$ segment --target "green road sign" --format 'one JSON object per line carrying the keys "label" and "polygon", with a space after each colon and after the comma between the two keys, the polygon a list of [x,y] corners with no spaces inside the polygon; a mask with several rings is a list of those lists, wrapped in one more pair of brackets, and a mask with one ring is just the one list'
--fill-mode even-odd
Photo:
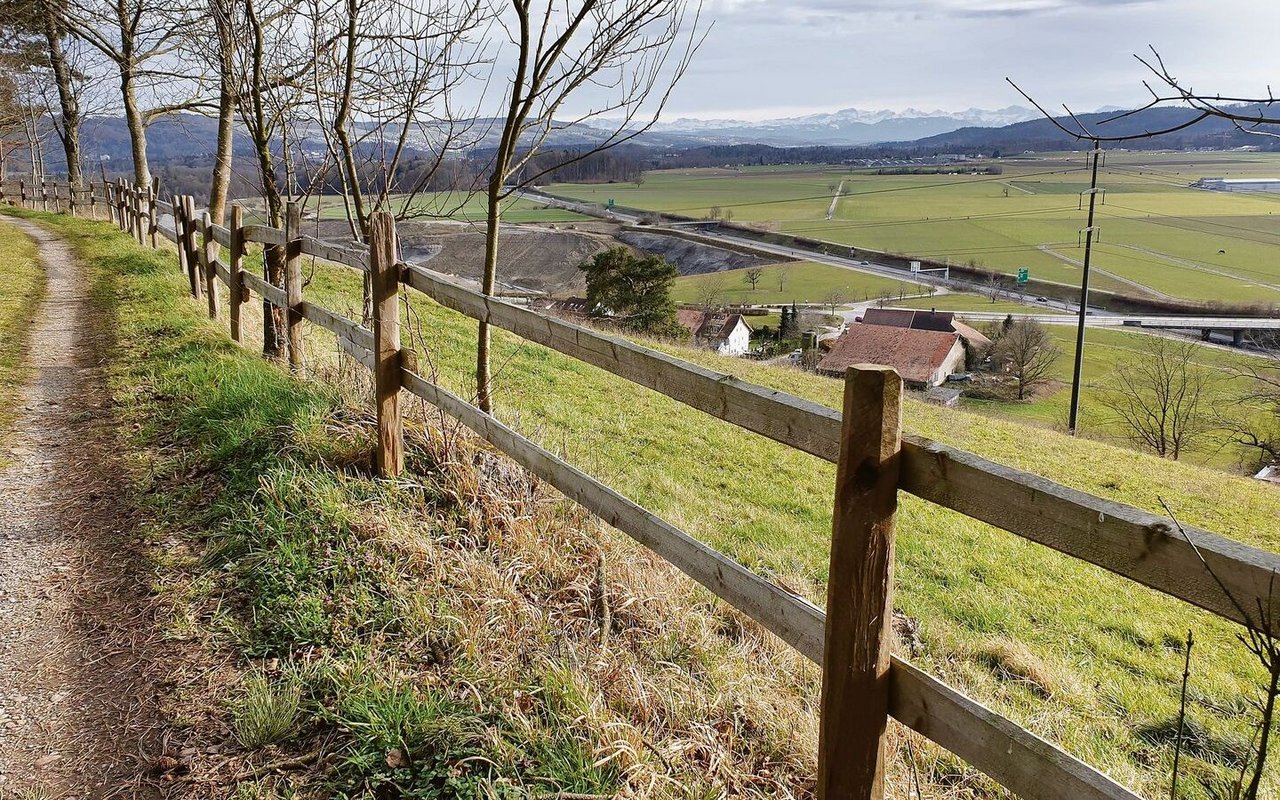
{"label": "green road sign", "polygon": [[612,209],[614,208],[615,202],[613,198],[609,198],[607,201],[607,207],[608,209]]}
{"label": "green road sign", "polygon": [[1029,268],[1019,268],[1017,275],[1017,283],[1024,286],[1029,280]]}

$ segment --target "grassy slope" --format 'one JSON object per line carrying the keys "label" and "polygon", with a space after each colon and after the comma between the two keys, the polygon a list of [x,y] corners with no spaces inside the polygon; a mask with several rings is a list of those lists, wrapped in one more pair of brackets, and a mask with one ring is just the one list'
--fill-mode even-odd
{"label": "grassy slope", "polygon": [[[832,290],[840,292],[846,302],[860,301],[888,294],[895,297],[901,293],[912,294],[921,290],[918,284],[813,262],[800,262],[781,266],[767,266],[754,292],[745,280],[746,268],[700,275],[684,276],[676,280],[673,297],[678,302],[698,302],[701,288],[709,283],[717,287],[726,302],[752,304],[797,302],[802,303],[823,303]],[[779,290],[779,269],[787,270]]]}
{"label": "grassy slope", "polygon": [[[1157,795],[1166,784],[1172,753],[1167,727],[1177,712],[1176,692],[1182,657],[1177,644],[1191,627],[1198,637],[1189,713],[1199,732],[1188,770],[1203,783],[1212,785],[1237,758],[1248,735],[1246,699],[1252,696],[1259,672],[1235,641],[1232,628],[1184,605],[941,509],[905,496],[901,507],[897,607],[920,622],[921,664],[1130,784]],[[501,414],[648,506],[757,568],[775,572],[818,598],[825,575],[832,478],[830,466],[697,414],[669,400],[525,342],[499,335],[495,359]],[[172,316],[124,326],[125,338],[178,337],[139,361],[127,385],[147,379],[161,390],[144,394],[139,412],[161,418],[200,398],[184,383],[195,379],[210,396],[177,415],[175,433],[193,438],[206,459],[240,461],[236,443],[258,453],[264,431],[284,429],[293,457],[254,465],[272,470],[264,498],[243,486],[228,495],[238,506],[201,518],[203,524],[250,536],[232,520],[265,512],[269,521],[296,514],[343,491],[373,492],[362,479],[297,463],[320,454],[339,464],[351,443],[325,444],[322,420],[335,406],[320,393],[283,421],[263,412],[238,372],[256,376],[263,367],[218,342],[214,330],[188,320],[172,335]],[[907,402],[906,428],[1097,494],[1154,509],[1162,497],[1187,521],[1272,549],[1280,548],[1280,534],[1269,523],[1280,515],[1280,495],[1269,487],[1039,430],[1032,438],[1020,425]],[[419,336],[446,384],[466,387],[474,325],[428,302],[414,301]],[[832,380],[700,354],[691,357],[739,376],[836,406],[840,387]],[[351,273],[321,268],[308,290],[312,299],[335,308],[350,306],[359,289]],[[153,269],[126,282],[122,296],[181,291],[175,276],[152,291]],[[276,548],[296,549],[304,571],[315,571],[313,544],[285,538]],[[268,593],[280,603],[295,597],[303,612],[323,613],[293,585]],[[191,364],[175,358],[196,346],[212,353]],[[314,334],[309,342],[317,359],[325,353],[325,337]],[[372,581],[397,579],[374,560]],[[351,591],[370,588],[362,579]]]}
{"label": "grassy slope", "polygon": [[[898,607],[921,622],[922,662],[939,674],[1132,785],[1157,793],[1166,780],[1172,755],[1166,728],[1176,713],[1181,639],[1193,627],[1198,641],[1191,717],[1207,731],[1194,771],[1210,784],[1237,760],[1247,738],[1245,697],[1252,697],[1259,670],[1237,644],[1232,627],[1186,606],[948,511],[904,497],[898,553]],[[827,465],[683,408],[677,403],[532,345],[502,335],[494,355],[501,413],[657,512],[759,569],[809,580],[817,597],[826,572],[832,470]],[[1280,514],[1280,493],[1260,484],[1048,432],[908,401],[906,428],[1093,493],[1156,510],[1165,498],[1183,519],[1270,549],[1280,548],[1280,532],[1268,523]],[[466,390],[473,349],[473,324],[428,302],[417,302],[422,340],[445,382]],[[699,353],[691,358],[756,382],[838,406],[840,386],[829,379]],[[316,297],[338,303],[357,290],[351,275],[331,271],[314,286]]]}
{"label": "grassy slope", "polygon": [[[24,364],[33,317],[45,292],[45,275],[39,264],[35,244],[20,231],[10,225],[1,225],[0,231],[0,287],[0,366],[0,443],[2,443],[17,414],[17,401],[22,387],[29,376],[29,371]],[[7,462],[8,452],[4,451],[0,453],[0,468]]]}
{"label": "grassy slope", "polygon": [[[636,792],[649,796],[808,796],[814,767],[816,672],[781,645],[649,556],[456,433],[410,425],[409,477],[399,483],[371,479],[362,469],[373,441],[370,414],[349,405],[360,389],[317,363],[315,381],[303,384],[231,342],[187,295],[170,253],[145,252],[103,225],[42,216],[70,241],[90,269],[95,301],[107,312],[115,340],[107,362],[135,495],[151,516],[158,556],[156,589],[173,604],[168,636],[200,643],[235,666],[192,676],[188,664],[174,670],[179,696],[165,700],[183,746],[220,748],[188,765],[203,797],[504,798]],[[226,776],[254,764],[319,754],[282,777],[227,784]],[[933,756],[927,763],[954,774],[954,759]]]}

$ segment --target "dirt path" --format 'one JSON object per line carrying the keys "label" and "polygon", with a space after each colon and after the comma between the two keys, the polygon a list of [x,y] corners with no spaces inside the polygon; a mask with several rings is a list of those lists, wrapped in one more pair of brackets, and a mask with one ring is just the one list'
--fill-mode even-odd
{"label": "dirt path", "polygon": [[96,356],[101,350],[87,286],[67,245],[35,225],[7,219],[40,242],[42,262],[48,274],[48,294],[32,332],[31,361],[37,371],[21,402],[21,415],[7,444],[13,462],[0,473],[0,797],[100,798],[157,796],[147,771],[157,753],[152,734],[157,691],[146,675],[150,643],[156,639],[153,613],[146,599],[146,574],[136,553],[130,513],[120,505],[121,472],[113,455],[110,413]]}

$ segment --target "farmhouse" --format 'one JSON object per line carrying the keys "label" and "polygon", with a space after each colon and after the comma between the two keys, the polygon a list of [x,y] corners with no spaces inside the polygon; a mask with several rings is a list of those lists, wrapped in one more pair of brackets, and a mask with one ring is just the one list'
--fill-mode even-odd
{"label": "farmhouse", "polygon": [[859,324],[851,326],[835,343],[830,351],[816,366],[819,373],[839,377],[843,376],[849,366],[861,363],[875,364],[893,367],[907,384],[915,388],[929,388],[943,383],[948,376],[964,365],[965,351],[959,335],[953,332],[936,331],[878,325]]}
{"label": "farmhouse", "polygon": [[752,330],[741,314],[730,314],[719,312],[708,312],[686,309],[682,309],[677,312],[677,321],[691,333],[695,346],[713,349],[721,355],[737,356],[747,353],[750,348],[750,335]]}

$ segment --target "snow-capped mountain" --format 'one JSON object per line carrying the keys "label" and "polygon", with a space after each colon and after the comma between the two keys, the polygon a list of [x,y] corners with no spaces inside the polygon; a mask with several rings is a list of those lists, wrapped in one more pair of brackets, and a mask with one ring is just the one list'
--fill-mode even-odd
{"label": "snow-capped mountain", "polygon": [[948,132],[965,127],[998,127],[1039,117],[1034,110],[1018,106],[992,110],[971,108],[962,111],[922,110],[911,108],[900,110],[866,110],[851,108],[833,112],[758,121],[723,119],[680,118],[659,123],[653,132],[691,136],[713,143],[741,143],[750,142],[781,145],[855,145],[891,141],[907,141]]}

